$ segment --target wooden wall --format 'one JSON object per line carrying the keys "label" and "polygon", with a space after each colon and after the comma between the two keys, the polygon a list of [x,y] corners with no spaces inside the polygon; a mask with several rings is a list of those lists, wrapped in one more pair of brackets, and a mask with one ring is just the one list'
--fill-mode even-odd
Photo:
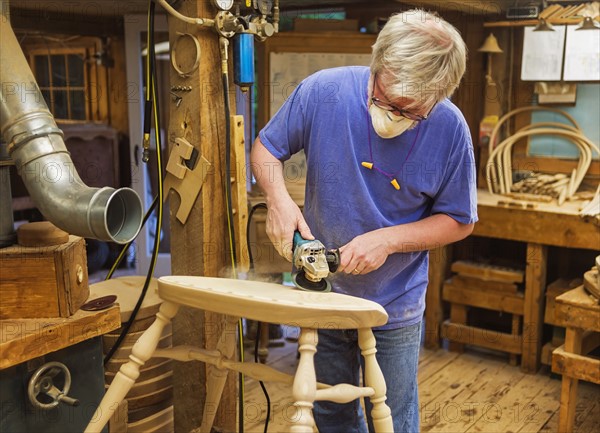
{"label": "wooden wall", "polygon": [[[468,123],[475,144],[476,160],[479,160],[479,149],[477,145],[479,130],[479,124],[483,115],[485,76],[485,57],[476,50],[484,43],[487,32],[483,26],[485,20],[497,19],[497,15],[484,15],[479,11],[472,10],[466,1],[464,6],[459,2],[453,2],[454,7],[449,10],[437,10],[438,14],[457,28],[465,40],[468,50],[468,57],[467,70],[460,86],[453,96],[453,100],[463,113]],[[346,18],[359,20],[359,27],[368,27],[373,20],[388,18],[391,14],[401,12],[410,8],[412,6],[389,2],[383,5],[378,4],[368,5],[350,5],[346,7]],[[289,43],[278,43],[277,36],[266,42],[267,48],[265,49],[262,44],[258,44],[258,68],[260,77],[269,60],[264,58],[264,52],[270,50],[292,51]],[[258,121],[258,128],[264,125],[268,119],[265,118],[266,109],[259,106]],[[311,44],[308,39],[306,44],[297,51],[303,52],[309,52]],[[319,38],[319,33],[314,33],[310,36],[315,40]],[[320,37],[331,37],[322,33]],[[323,51],[317,48],[313,51]],[[371,52],[369,47],[366,52]]]}
{"label": "wooden wall", "polygon": [[11,7],[11,24],[27,57],[28,49],[42,47],[47,49],[86,45],[93,46],[97,53],[105,49],[113,64],[108,66],[95,63],[90,65],[90,75],[93,92],[98,99],[98,110],[93,120],[113,126],[120,134],[128,135],[128,123],[127,106],[130,96],[130,87],[127,83],[124,44],[123,17],[105,16],[89,16],[72,13],[61,14],[49,11],[24,10],[17,7]]}

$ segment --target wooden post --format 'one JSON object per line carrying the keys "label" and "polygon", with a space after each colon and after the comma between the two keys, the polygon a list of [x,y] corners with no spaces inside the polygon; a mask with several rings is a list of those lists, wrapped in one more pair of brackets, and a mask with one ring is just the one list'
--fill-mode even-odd
{"label": "wooden post", "polygon": [[443,246],[429,251],[429,282],[426,294],[425,327],[425,335],[424,344],[426,348],[435,350],[440,347],[440,334],[443,317],[442,287],[451,262],[451,246]]}
{"label": "wooden post", "polygon": [[[172,275],[230,276],[226,272],[230,267],[224,178],[229,177],[225,170],[225,148],[226,138],[220,52],[217,32],[185,23],[169,16],[169,39],[171,48],[175,50],[179,73],[174,68],[170,67],[170,85],[174,89],[186,88],[182,91],[173,90],[181,97],[181,102],[170,101],[169,148],[176,137],[182,137],[192,144],[211,165],[197,200],[192,209],[185,226],[174,217],[180,201],[177,194],[170,194]],[[188,432],[200,425],[205,396],[206,366],[195,363],[183,363],[174,370],[175,431]],[[212,349],[216,347],[224,321],[224,316],[188,308],[182,308],[173,321],[173,333],[174,345],[191,344]],[[237,431],[236,417],[237,375],[229,374],[215,418],[215,425],[224,431]],[[204,0],[184,0],[178,3],[178,11],[190,17],[214,18],[216,11],[210,3]],[[240,162],[232,161],[232,167],[236,166]],[[230,106],[235,108],[235,101],[231,101]]]}
{"label": "wooden post", "polygon": [[[452,303],[450,309],[450,322],[454,324],[464,325],[468,324],[467,320],[468,306],[456,303]],[[449,346],[449,350],[455,352],[460,353],[464,353],[465,344],[458,342],[454,341],[450,341]]]}
{"label": "wooden post", "polygon": [[[561,433],[567,433],[572,432],[575,422],[575,417],[577,397],[578,382],[578,378],[569,377],[567,373],[563,373],[561,387],[561,393],[559,415],[559,424],[558,431]],[[569,353],[582,354],[582,340],[583,330],[578,328],[573,328],[567,327],[565,339],[564,350]]]}
{"label": "wooden post", "polygon": [[523,323],[522,352],[522,371],[533,374],[538,370],[540,363],[544,303],[548,249],[546,245],[529,242],[527,248],[524,310]]}

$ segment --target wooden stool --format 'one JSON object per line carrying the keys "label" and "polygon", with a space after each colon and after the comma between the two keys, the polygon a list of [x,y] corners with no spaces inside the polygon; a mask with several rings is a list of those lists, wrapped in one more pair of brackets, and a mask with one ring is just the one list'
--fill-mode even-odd
{"label": "wooden stool", "polygon": [[[140,368],[140,375],[124,401],[120,411],[109,422],[109,429],[111,433],[120,429],[132,431],[151,431],[150,426],[160,426],[160,433],[173,433],[174,427],[173,406],[172,402],[173,394],[173,361],[157,358]],[[128,362],[132,348],[136,341],[153,323],[162,301],[157,292],[158,288],[157,280],[152,278],[142,303],[129,329],[128,334],[118,349],[104,367],[106,385],[110,385],[122,365]],[[121,314],[121,323],[125,324],[131,320],[131,315],[140,295],[146,279],[146,276],[125,276],[103,281],[90,285],[90,299],[116,294]],[[102,336],[105,357],[122,333],[122,327]],[[163,348],[172,347],[172,336],[171,325],[164,328],[157,346]]]}
{"label": "wooden stool", "polygon": [[[361,397],[369,397],[374,409],[371,413],[376,432],[393,432],[390,408],[386,405],[386,387],[384,377],[376,360],[375,336],[370,328],[386,324],[388,317],[384,309],[374,302],[340,294],[308,292],[277,284],[221,278],[170,276],[158,280],[158,294],[164,300],[154,322],[133,347],[129,362],[121,367],[86,429],[86,433],[100,432],[114,411],[135,383],[141,366],[152,357],[161,357],[183,361],[198,360],[210,364],[207,373],[207,393],[200,432],[210,432],[229,369],[259,380],[293,384],[292,392],[296,409],[295,423],[290,431],[301,433],[312,433],[314,425],[312,410],[314,401],[323,400],[346,403]],[[300,358],[295,376],[282,373],[269,366],[261,364],[239,362],[232,359],[235,351],[237,322],[239,317],[265,322],[298,326],[301,330],[299,341]],[[317,383],[313,360],[318,340],[317,330],[322,328],[358,329],[359,342],[365,365],[365,387],[346,384],[329,385]],[[156,349],[163,329],[177,313],[178,308],[183,305],[227,315],[227,319],[215,351],[189,346],[181,346],[169,349]]]}
{"label": "wooden stool", "polygon": [[583,380],[600,384],[600,359],[585,356],[600,343],[598,338],[600,330],[600,307],[597,300],[587,293],[584,288],[581,286],[556,297],[555,320],[558,325],[566,328],[565,344],[554,350],[552,356],[552,371],[562,375],[562,384],[560,400],[559,425],[559,432],[573,432],[576,406],[578,381]]}

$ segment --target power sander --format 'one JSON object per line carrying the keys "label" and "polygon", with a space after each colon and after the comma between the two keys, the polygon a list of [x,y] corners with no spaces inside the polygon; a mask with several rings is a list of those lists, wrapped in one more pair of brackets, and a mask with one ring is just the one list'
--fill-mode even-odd
{"label": "power sander", "polygon": [[293,239],[293,264],[297,271],[292,274],[292,280],[297,288],[308,291],[327,292],[331,291],[331,283],[325,279],[330,273],[336,271],[340,262],[339,249],[327,250],[320,240],[307,240],[302,237],[299,231],[295,231]]}

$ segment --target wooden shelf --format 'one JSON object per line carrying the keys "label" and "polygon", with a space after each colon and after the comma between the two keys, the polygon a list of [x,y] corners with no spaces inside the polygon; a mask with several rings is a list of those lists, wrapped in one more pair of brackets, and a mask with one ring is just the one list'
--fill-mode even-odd
{"label": "wooden shelf", "polygon": [[[535,26],[539,23],[539,19],[532,19],[530,20],[504,21],[490,22],[486,22],[483,24],[484,28],[511,27],[516,27]],[[547,23],[553,25],[574,25],[578,24],[582,22],[582,18],[562,18],[560,19],[554,19],[546,20]]]}
{"label": "wooden shelf", "polygon": [[19,319],[4,320],[0,321],[0,369],[4,369],[38,357],[104,334],[121,326],[119,307],[115,306],[101,311],[87,311],[79,310],[69,318]]}

